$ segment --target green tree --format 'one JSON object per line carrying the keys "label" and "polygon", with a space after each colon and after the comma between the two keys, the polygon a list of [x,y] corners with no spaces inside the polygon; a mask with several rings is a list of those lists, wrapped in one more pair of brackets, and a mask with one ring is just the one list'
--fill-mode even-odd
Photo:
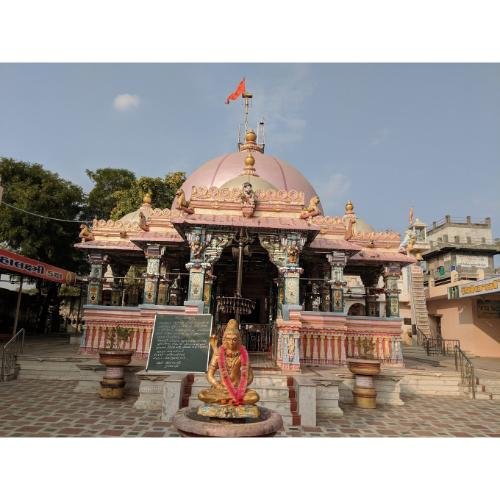
{"label": "green tree", "polygon": [[77,240],[79,229],[78,223],[57,221],[28,214],[24,211],[35,213],[48,217],[69,220],[79,219],[83,209],[85,197],[81,187],[63,179],[56,174],[44,169],[42,165],[23,162],[8,158],[0,158],[0,174],[4,188],[3,201],[19,209],[12,208],[4,204],[0,205],[0,242],[7,244],[12,249],[30,257],[72,270],[81,263],[81,253],[72,247]]}
{"label": "green tree", "polygon": [[116,203],[115,192],[126,191],[132,187],[136,178],[133,172],[125,169],[109,168],[102,168],[94,171],[86,170],[87,176],[94,182],[94,186],[88,195],[87,201],[88,205],[85,211],[86,215],[91,219],[95,218],[100,219],[108,219]]}
{"label": "green tree", "polygon": [[142,203],[143,198],[146,193],[151,193],[152,199],[152,203],[155,208],[170,208],[177,190],[182,184],[186,180],[185,172],[169,172],[163,179],[159,177],[141,177],[134,182],[130,188],[120,191],[115,192],[113,196],[116,203],[111,213],[111,219],[116,220],[138,209]]}
{"label": "green tree", "polygon": [[[53,173],[44,169],[42,165],[23,162],[7,158],[0,158],[0,174],[4,188],[3,201],[11,206],[1,203],[0,208],[0,243],[21,254],[82,274],[88,272],[85,256],[73,247],[78,238],[79,224],[71,221],[79,218],[82,213],[85,197],[81,187],[77,186]],[[57,319],[59,301],[57,294],[59,287],[57,283],[37,281],[39,296],[36,326],[38,332],[46,331],[49,315]],[[69,220],[70,222],[56,221],[48,217]],[[39,217],[26,212],[42,215],[46,217]],[[52,313],[48,314],[51,306]]]}

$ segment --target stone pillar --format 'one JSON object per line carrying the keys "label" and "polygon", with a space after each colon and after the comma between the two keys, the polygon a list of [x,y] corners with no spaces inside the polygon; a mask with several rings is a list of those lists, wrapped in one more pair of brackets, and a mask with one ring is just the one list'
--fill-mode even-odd
{"label": "stone pillar", "polygon": [[146,276],[144,286],[143,304],[156,304],[157,302],[159,280],[161,249],[160,245],[156,244],[148,244],[145,251],[147,262]]}
{"label": "stone pillar", "polygon": [[97,252],[89,254],[89,261],[91,268],[88,285],[87,304],[98,305],[102,304],[103,277],[107,267],[107,257],[101,253]]}
{"label": "stone pillar", "polygon": [[209,270],[205,275],[203,295],[204,309],[204,314],[209,314],[210,312],[212,300],[212,294],[213,284],[216,278]]}
{"label": "stone pillar", "polygon": [[378,291],[377,287],[381,270],[377,267],[378,268],[369,268],[363,271],[360,276],[362,280],[365,287],[365,308],[367,316],[372,316],[379,317]]}
{"label": "stone pillar", "polygon": [[385,286],[386,302],[386,317],[399,317],[399,295],[400,291],[398,288],[398,281],[401,275],[401,267],[397,264],[391,264],[386,266],[383,274]]}
{"label": "stone pillar", "polygon": [[338,313],[344,313],[344,292],[343,288],[346,284],[343,273],[347,260],[346,256],[344,252],[332,252],[332,254],[328,254],[327,258],[330,265],[331,275],[330,284],[332,292],[332,311]]}

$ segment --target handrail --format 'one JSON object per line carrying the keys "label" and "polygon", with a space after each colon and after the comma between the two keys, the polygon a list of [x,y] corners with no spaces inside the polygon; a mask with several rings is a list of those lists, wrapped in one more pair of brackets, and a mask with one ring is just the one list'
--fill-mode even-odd
{"label": "handrail", "polygon": [[[7,380],[10,370],[13,367],[15,371],[15,361],[18,354],[23,352],[25,336],[25,330],[26,329],[22,328],[5,344],[2,347],[2,352],[0,374],[0,382]],[[8,351],[12,350],[12,352]]]}
{"label": "handrail", "polygon": [[454,355],[455,361],[455,369],[460,372],[461,382],[469,387],[473,399],[475,399],[475,377],[474,366],[471,361],[463,351],[460,346],[460,340],[454,339],[430,338],[416,325],[417,335],[417,345],[423,346],[428,356],[440,354],[444,356]]}
{"label": "handrail", "polygon": [[455,346],[455,366],[456,370],[460,372],[462,384],[467,384],[471,392],[473,400],[475,398],[475,377],[474,366],[471,361],[466,355],[460,348],[459,346]]}

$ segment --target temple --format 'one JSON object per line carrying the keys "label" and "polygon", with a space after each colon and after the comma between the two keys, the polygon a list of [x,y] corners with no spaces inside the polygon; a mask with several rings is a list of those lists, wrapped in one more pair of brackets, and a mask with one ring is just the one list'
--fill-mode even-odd
{"label": "temple", "polygon": [[103,346],[106,328],[126,324],[135,331],[129,343],[138,357],[147,357],[155,315],[208,313],[212,315],[215,331],[222,332],[229,319],[235,317],[240,321],[243,341],[250,354],[263,356],[279,370],[297,371],[306,366],[337,366],[358,355],[361,343],[367,337],[374,343],[376,357],[391,365],[402,365],[401,341],[402,323],[399,307],[399,284],[403,268],[417,261],[410,253],[401,250],[400,234],[390,231],[378,232],[357,216],[354,204],[348,200],[343,214],[326,215],[314,188],[301,172],[286,162],[264,152],[263,135],[247,128],[235,151],[209,160],[190,175],[179,190],[171,208],[154,208],[151,195],[145,194],[141,207],[117,221],[94,220],[92,228],[82,228],[81,241],[75,246],[87,254],[91,266],[84,317],[86,327],[81,346],[82,352],[93,353]]}

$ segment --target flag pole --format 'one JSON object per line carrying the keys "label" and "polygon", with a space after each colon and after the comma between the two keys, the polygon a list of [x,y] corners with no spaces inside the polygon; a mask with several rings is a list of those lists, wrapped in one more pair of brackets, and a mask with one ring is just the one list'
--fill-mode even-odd
{"label": "flag pole", "polygon": [[244,129],[245,135],[248,130],[248,117],[249,113],[250,101],[253,97],[253,95],[246,91],[242,94],[242,96],[244,100]]}

